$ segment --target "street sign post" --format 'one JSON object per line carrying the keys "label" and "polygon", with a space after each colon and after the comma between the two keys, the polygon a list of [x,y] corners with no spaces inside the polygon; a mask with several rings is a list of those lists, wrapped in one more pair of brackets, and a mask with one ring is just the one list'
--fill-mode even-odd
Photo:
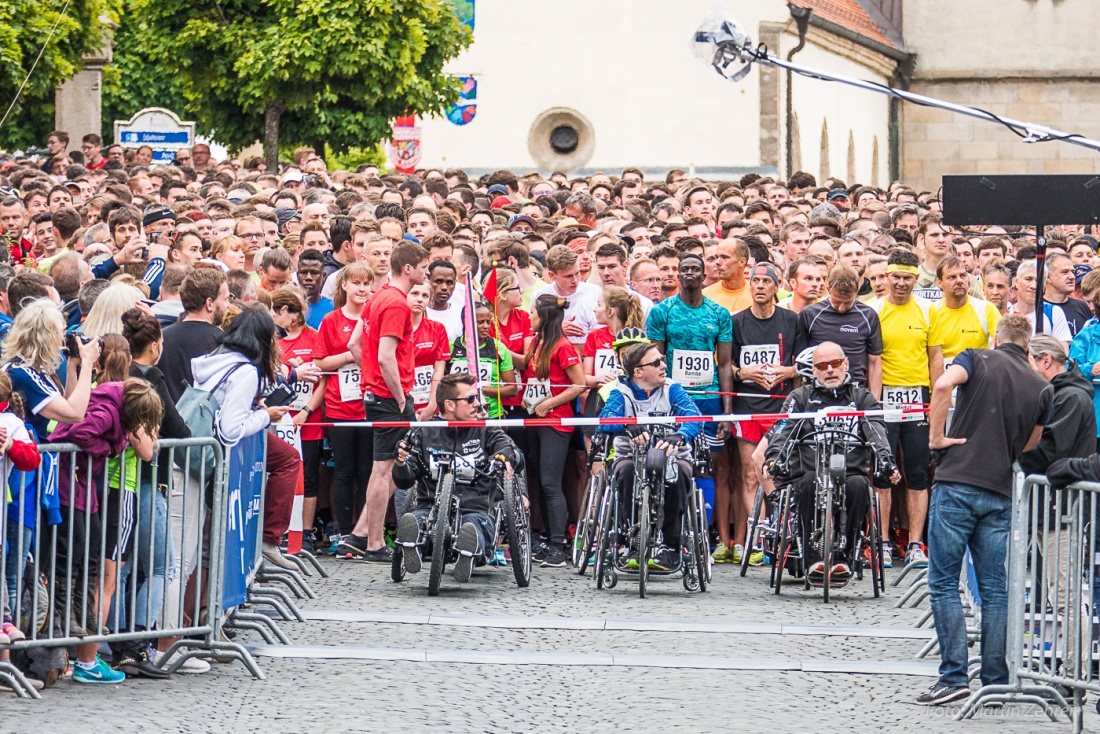
{"label": "street sign post", "polygon": [[153,149],[155,162],[171,162],[178,150],[191,147],[195,139],[195,122],[181,121],[175,113],[168,109],[155,107],[140,110],[127,121],[114,120],[114,135],[115,143],[131,148],[147,145]]}

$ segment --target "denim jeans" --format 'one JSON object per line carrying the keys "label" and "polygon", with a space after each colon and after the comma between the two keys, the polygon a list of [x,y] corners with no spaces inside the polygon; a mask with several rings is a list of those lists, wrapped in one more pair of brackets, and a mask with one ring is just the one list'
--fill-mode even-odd
{"label": "denim jeans", "polygon": [[[143,484],[138,494],[138,515],[129,557],[120,572],[114,603],[122,606],[119,615],[119,631],[126,630],[129,610],[130,575],[136,570],[140,573],[136,589],[134,624],[136,629],[150,629],[158,622],[164,603],[166,588],[176,569],[172,559],[172,549],[168,534],[167,500],[164,495],[147,484]],[[113,622],[115,612],[113,604],[108,619]]]}
{"label": "denim jeans", "polygon": [[937,481],[933,487],[929,510],[928,546],[929,560],[927,579],[941,657],[939,684],[954,686],[967,686],[967,648],[966,625],[959,592],[960,573],[967,548],[971,551],[981,601],[981,681],[983,685],[1008,683],[1006,653],[1007,615],[1007,548],[1011,519],[1011,500],[1007,497],[970,485]]}

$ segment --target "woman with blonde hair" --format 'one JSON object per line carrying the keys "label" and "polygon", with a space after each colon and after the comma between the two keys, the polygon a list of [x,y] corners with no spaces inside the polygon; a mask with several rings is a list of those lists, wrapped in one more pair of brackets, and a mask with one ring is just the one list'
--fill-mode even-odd
{"label": "woman with blonde hair", "polygon": [[326,375],[316,390],[322,393],[326,422],[331,424],[325,429],[333,452],[334,476],[332,488],[333,518],[338,527],[338,537],[330,548],[336,554],[343,552],[357,558],[363,552],[341,546],[342,541],[351,534],[364,502],[366,489],[373,465],[373,431],[368,427],[341,424],[366,421],[360,386],[360,372],[362,317],[372,293],[374,273],[365,262],[356,261],[343,268],[336,277],[333,294],[334,309],[322,320],[313,357],[316,363]]}
{"label": "woman with blonde hair", "polygon": [[209,256],[215,260],[222,263],[230,270],[243,270],[246,262],[245,247],[242,239],[234,235],[227,235],[220,238],[212,245]]}
{"label": "woman with blonde hair", "polygon": [[143,294],[135,286],[122,283],[114,283],[106,288],[96,299],[81,327],[81,332],[89,337],[103,337],[109,334],[123,334],[123,314],[136,306],[143,298]]}
{"label": "woman with blonde hair", "polygon": [[615,335],[624,328],[633,327],[645,330],[645,319],[638,295],[618,286],[605,286],[597,302],[596,319],[602,327],[589,333],[583,349],[583,364],[587,388],[599,388],[617,376],[619,369],[617,354],[612,347]]}

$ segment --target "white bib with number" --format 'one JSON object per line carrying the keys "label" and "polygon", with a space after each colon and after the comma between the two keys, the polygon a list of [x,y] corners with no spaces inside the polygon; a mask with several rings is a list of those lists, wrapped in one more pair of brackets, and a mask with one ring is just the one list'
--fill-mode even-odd
{"label": "white bib with number", "polygon": [[[492,364],[485,361],[479,361],[478,375],[478,379],[482,386],[488,385],[492,377]],[[470,373],[468,360],[464,359],[457,359],[452,362],[450,374]]]}
{"label": "white bib with number", "polygon": [[767,364],[776,365],[780,365],[779,348],[777,344],[758,344],[756,345],[745,345],[741,347],[740,358],[740,368],[742,369]]}
{"label": "white bib with number", "polygon": [[618,374],[620,370],[616,352],[612,349],[600,349],[595,352],[594,374],[599,375],[605,373]]}
{"label": "white bib with number", "polygon": [[295,397],[290,406],[291,410],[298,411],[303,410],[314,393],[315,383],[304,380],[299,380],[292,384],[292,388],[295,392]]}
{"label": "white bib with number", "polygon": [[360,386],[360,370],[359,366],[353,363],[343,365],[339,368],[338,373],[340,392],[340,398],[342,402],[352,402],[362,400],[362,394]]}
{"label": "white bib with number", "polygon": [[[921,387],[893,387],[883,386],[883,408],[888,411],[899,411],[904,409],[923,408],[923,391]],[[924,417],[922,413],[894,414],[887,413],[884,421],[893,423],[921,421]]]}
{"label": "white bib with number", "polygon": [[300,428],[293,420],[289,414],[285,414],[278,422],[273,425],[273,430],[277,437],[281,439],[296,450],[301,458],[302,454],[302,449],[300,433]]}
{"label": "white bib with number", "polygon": [[423,365],[425,366],[416,367],[414,373],[414,384],[410,394],[413,399],[414,405],[424,405],[429,402],[431,389],[431,384],[434,373],[434,365]]}
{"label": "white bib with number", "polygon": [[712,385],[714,381],[714,356],[712,352],[701,350],[676,350],[673,356],[672,379],[686,388]]}
{"label": "white bib with number", "polygon": [[542,379],[532,378],[527,381],[523,401],[525,406],[528,410],[533,412],[536,407],[550,397],[550,384],[549,379]]}

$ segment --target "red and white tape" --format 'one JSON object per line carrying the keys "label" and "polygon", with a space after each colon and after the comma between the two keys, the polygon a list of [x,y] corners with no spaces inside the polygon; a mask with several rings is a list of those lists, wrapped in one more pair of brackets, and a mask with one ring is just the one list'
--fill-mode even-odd
{"label": "red and white tape", "polygon": [[622,418],[606,417],[495,419],[464,421],[431,420],[427,421],[349,421],[337,423],[309,423],[313,425],[351,427],[394,428],[489,427],[509,428],[514,427],[562,427],[616,425],[652,425],[689,423],[767,421],[811,419],[828,419],[858,417],[898,417],[929,412],[927,406],[901,409],[855,410],[844,410],[821,412],[705,415],[695,416],[654,416]]}

